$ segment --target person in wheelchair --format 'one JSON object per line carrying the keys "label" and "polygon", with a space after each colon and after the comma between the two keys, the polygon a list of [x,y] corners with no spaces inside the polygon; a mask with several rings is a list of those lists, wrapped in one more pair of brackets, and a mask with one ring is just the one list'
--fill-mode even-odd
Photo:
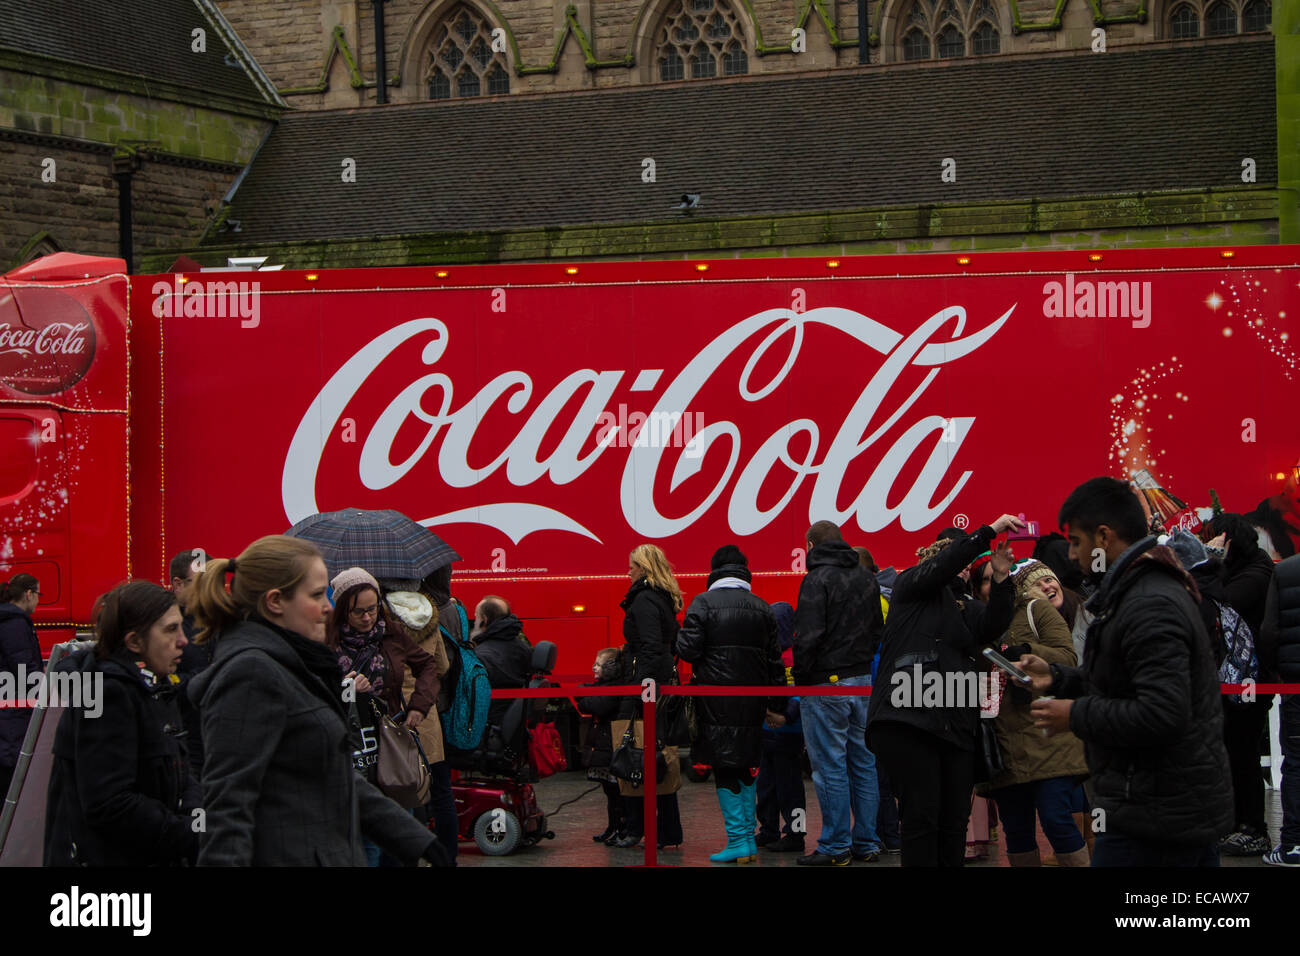
{"label": "person in wheelchair", "polygon": [[[554,644],[542,641],[535,649],[522,633],[522,623],[511,611],[506,599],[489,595],[477,604],[470,636],[474,651],[485,670],[492,690],[527,688],[533,675],[548,673],[554,665]],[[526,766],[529,720],[538,718],[545,707],[545,699],[494,699],[488,710],[487,728],[482,747],[468,760],[469,768],[489,773],[519,774]]]}

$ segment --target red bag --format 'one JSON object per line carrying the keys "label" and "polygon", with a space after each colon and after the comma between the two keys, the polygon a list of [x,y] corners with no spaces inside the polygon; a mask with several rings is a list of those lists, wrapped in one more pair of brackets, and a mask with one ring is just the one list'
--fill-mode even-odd
{"label": "red bag", "polygon": [[564,752],[561,738],[553,722],[543,722],[535,725],[532,730],[529,745],[529,760],[535,769],[540,779],[567,769],[567,761]]}

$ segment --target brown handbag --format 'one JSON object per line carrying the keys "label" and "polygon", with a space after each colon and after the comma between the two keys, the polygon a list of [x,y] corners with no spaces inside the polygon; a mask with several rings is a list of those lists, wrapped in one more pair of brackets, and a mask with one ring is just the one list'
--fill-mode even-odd
{"label": "brown handbag", "polygon": [[426,804],[431,784],[430,772],[417,734],[405,726],[397,723],[383,713],[372,703],[379,735],[379,752],[377,764],[377,784],[384,793],[404,808],[410,809]]}

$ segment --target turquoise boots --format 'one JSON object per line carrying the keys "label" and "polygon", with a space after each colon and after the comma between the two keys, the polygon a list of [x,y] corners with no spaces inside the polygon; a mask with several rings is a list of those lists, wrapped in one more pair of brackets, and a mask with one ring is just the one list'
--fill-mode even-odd
{"label": "turquoise boots", "polygon": [[756,802],[756,787],[752,782],[742,786],[739,794],[727,789],[716,790],[728,838],[727,847],[710,856],[710,860],[717,863],[734,862],[741,864],[756,862],[757,857],[757,847],[754,837]]}

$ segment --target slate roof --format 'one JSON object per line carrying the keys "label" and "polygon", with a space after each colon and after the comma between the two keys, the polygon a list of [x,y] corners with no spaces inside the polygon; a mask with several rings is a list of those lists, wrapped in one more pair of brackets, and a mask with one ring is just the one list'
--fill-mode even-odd
{"label": "slate roof", "polygon": [[[161,81],[185,88],[265,103],[265,98],[193,0],[0,0],[0,47],[88,66],[136,75],[150,81]],[[192,30],[202,27],[206,33],[206,53],[192,52]]]}
{"label": "slate roof", "polygon": [[[563,94],[559,93],[284,115],[232,201],[245,243],[393,235],[567,224],[640,222],[681,218],[672,207],[686,191],[702,194],[698,217],[707,219],[922,203],[959,203],[1241,185],[1242,158],[1254,158],[1258,184],[1277,183],[1277,146],[1273,41],[1193,44],[1028,57],[997,57],[916,68],[912,65]],[[956,160],[957,183],[941,182],[941,162]],[[356,160],[356,183],[342,182],[343,159]],[[655,160],[656,182],[641,181],[644,158]]]}

